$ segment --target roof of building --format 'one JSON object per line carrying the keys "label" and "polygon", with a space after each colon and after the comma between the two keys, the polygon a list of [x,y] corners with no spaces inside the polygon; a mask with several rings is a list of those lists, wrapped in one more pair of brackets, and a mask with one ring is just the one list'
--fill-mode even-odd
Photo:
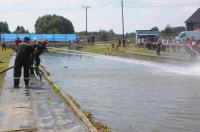
{"label": "roof of building", "polygon": [[185,23],[189,23],[196,22],[200,22],[200,7],[194,14],[185,21]]}

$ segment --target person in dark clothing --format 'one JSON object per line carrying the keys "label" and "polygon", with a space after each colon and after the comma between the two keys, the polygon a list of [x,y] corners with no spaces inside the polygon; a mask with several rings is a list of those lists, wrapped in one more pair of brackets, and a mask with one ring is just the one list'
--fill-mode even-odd
{"label": "person in dark clothing", "polygon": [[19,88],[20,79],[21,75],[21,70],[23,66],[24,73],[24,77],[25,87],[28,88],[29,86],[29,81],[30,75],[29,77],[30,61],[30,57],[32,50],[30,44],[29,46],[30,39],[27,37],[24,38],[24,43],[20,43],[17,48],[17,52],[15,60],[14,77],[14,88]]}
{"label": "person in dark clothing", "polygon": [[16,46],[20,44],[21,42],[22,44],[22,42],[18,36],[15,41]]}
{"label": "person in dark clothing", "polygon": [[4,41],[2,41],[2,51],[6,51],[6,42]]}
{"label": "person in dark clothing", "polygon": [[15,50],[16,50],[19,44],[22,43],[22,42],[18,36],[15,41],[15,48],[14,46]]}
{"label": "person in dark clothing", "polygon": [[91,42],[91,38],[89,36],[88,40],[88,44],[89,46]]}
{"label": "person in dark clothing", "polygon": [[40,61],[40,56],[43,52],[45,50],[46,46],[44,43],[43,45],[41,41],[40,41],[36,44],[34,44],[30,47],[32,47],[32,51],[31,54],[32,52],[31,57],[31,74],[33,74],[33,68],[34,66],[33,65],[35,61],[35,65],[36,69],[40,64],[41,60]]}
{"label": "person in dark clothing", "polygon": [[119,48],[121,45],[121,39],[118,40]]}
{"label": "person in dark clothing", "polygon": [[95,41],[95,37],[93,36],[91,37],[92,45],[94,45]]}
{"label": "person in dark clothing", "polygon": [[122,41],[124,49],[126,46],[126,40],[124,39]]}
{"label": "person in dark clothing", "polygon": [[160,53],[162,41],[161,40],[158,40],[157,44],[156,42],[156,52],[159,57],[160,55]]}

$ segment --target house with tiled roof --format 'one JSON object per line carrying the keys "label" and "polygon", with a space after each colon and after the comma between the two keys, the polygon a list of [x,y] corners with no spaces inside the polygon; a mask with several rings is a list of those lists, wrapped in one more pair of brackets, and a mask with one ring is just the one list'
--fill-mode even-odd
{"label": "house with tiled roof", "polygon": [[200,7],[194,14],[185,21],[186,25],[187,32],[188,31],[200,30]]}

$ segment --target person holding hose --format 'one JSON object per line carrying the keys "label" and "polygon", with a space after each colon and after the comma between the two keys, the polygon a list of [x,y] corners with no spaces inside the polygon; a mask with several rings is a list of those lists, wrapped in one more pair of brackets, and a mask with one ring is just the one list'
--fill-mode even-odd
{"label": "person holding hose", "polygon": [[41,59],[40,61],[40,56],[43,52],[45,49],[45,45],[41,43],[43,42],[39,41],[37,41],[39,42],[31,45],[32,49],[31,60],[31,67],[30,71],[31,69],[31,74],[33,74],[34,64],[35,62],[35,68],[38,68],[39,64],[40,66]]}
{"label": "person holding hose", "polygon": [[24,42],[19,44],[17,48],[14,69],[14,87],[12,88],[19,88],[19,86],[21,74],[22,67],[23,67],[24,73],[24,77],[25,87],[28,88],[29,88],[29,81],[30,75],[29,77],[30,61],[30,57],[32,50],[31,46],[29,45],[30,41],[29,37],[25,37],[24,40]]}

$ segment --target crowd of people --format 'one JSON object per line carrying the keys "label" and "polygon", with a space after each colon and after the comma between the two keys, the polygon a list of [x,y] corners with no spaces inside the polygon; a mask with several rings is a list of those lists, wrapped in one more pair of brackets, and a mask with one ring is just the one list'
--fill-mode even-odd
{"label": "crowd of people", "polygon": [[179,52],[181,46],[179,46],[183,44],[181,44],[177,41],[176,40],[174,37],[166,38],[159,37],[161,38],[155,37],[151,37],[149,38],[138,38],[137,42],[137,46],[140,48],[144,47],[142,48],[150,50],[156,50],[157,55],[160,55],[160,52],[161,50],[166,51],[175,52],[173,53]]}
{"label": "crowd of people", "polygon": [[94,45],[95,41],[95,37],[93,36],[89,37],[88,36],[88,41],[87,39],[88,45]]}
{"label": "crowd of people", "polygon": [[163,40],[162,38],[154,37],[139,37],[137,41],[137,46],[140,48],[144,47],[142,48],[150,50],[156,50],[157,55],[160,55],[160,52],[163,46]]}
{"label": "crowd of people", "polygon": [[187,47],[189,47],[192,52],[190,52],[191,54],[191,59],[194,60],[198,54],[199,57],[200,55],[200,41],[197,41],[193,38],[189,39],[191,38],[187,38],[186,43]]}
{"label": "crowd of people", "polygon": [[127,40],[123,40],[113,41],[110,48],[109,46],[108,48],[108,52],[109,51],[111,47],[111,51],[119,51],[119,47],[128,48],[130,45],[130,40],[129,39]]}

